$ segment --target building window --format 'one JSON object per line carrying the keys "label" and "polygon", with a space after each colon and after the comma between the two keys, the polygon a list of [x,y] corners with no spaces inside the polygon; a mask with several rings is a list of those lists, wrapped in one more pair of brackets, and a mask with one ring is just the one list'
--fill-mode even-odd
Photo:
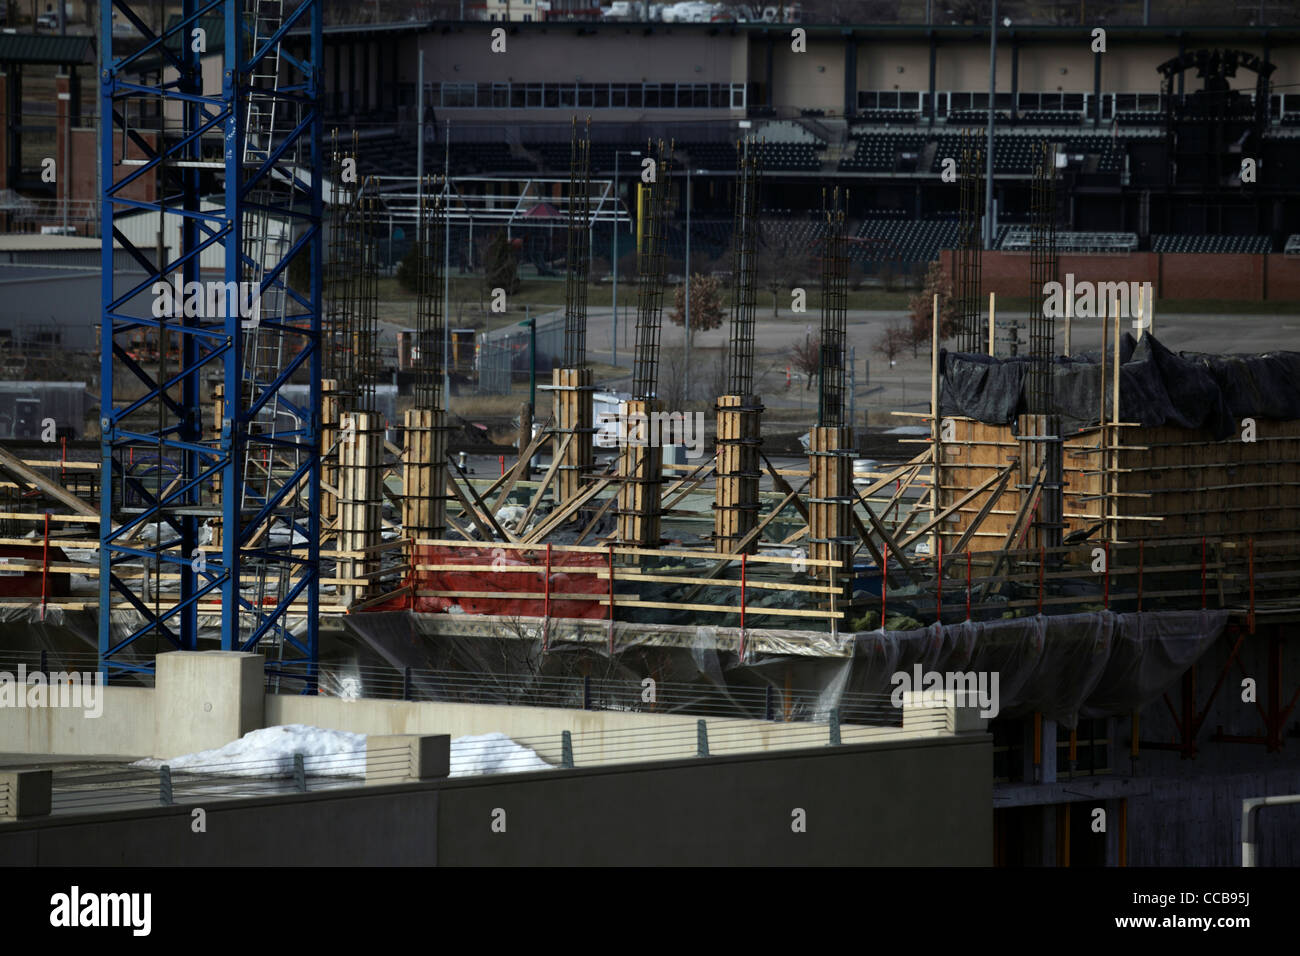
{"label": "building window", "polygon": [[532,22],[532,14],[524,14],[522,18],[524,22]]}

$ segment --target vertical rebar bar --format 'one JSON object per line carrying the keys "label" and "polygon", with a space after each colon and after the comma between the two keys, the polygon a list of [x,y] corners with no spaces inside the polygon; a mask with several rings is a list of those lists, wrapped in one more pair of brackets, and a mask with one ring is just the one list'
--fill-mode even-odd
{"label": "vertical rebar bar", "polygon": [[1056,242],[1056,206],[1055,193],[1056,151],[1054,146],[1044,141],[1038,146],[1032,188],[1030,243],[1029,338],[1031,367],[1028,375],[1027,403],[1029,413],[1049,415],[1053,412],[1052,383],[1052,364],[1054,349],[1054,318],[1046,307],[1045,289],[1048,283],[1056,281],[1058,269]]}
{"label": "vertical rebar bar", "polygon": [[837,186],[828,196],[823,194],[822,294],[820,348],[818,379],[819,385],[818,426],[842,428],[845,424],[845,345],[848,278],[848,260],[846,249],[844,206],[847,202],[847,191],[843,195]]}
{"label": "vertical rebar bar", "polygon": [[579,139],[576,116],[573,121],[571,144],[566,257],[566,293],[564,339],[564,368],[580,368],[585,364],[588,276],[590,261],[590,121],[588,117],[584,138]]}
{"label": "vertical rebar bar", "polygon": [[642,228],[642,244],[638,260],[638,297],[633,385],[634,400],[651,400],[657,396],[666,248],[666,227],[670,201],[668,192],[673,150],[671,142],[666,146],[661,140],[647,145],[647,154],[656,156],[655,178],[650,185],[646,220]]}
{"label": "vertical rebar bar", "polygon": [[756,304],[756,266],[759,225],[757,197],[760,172],[760,152],[754,139],[750,137],[738,143],[738,171],[735,195],[732,286],[733,299],[728,358],[728,395],[750,395],[753,389],[753,365]]}

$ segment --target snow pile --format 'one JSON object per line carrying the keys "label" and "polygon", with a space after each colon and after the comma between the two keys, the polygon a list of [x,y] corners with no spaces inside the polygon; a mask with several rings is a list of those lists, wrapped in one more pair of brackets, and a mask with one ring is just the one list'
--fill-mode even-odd
{"label": "snow pile", "polygon": [[546,769],[550,766],[532,750],[515,742],[505,734],[499,733],[460,737],[452,740],[450,758],[451,776],[528,771]]}
{"label": "snow pile", "polygon": [[[299,725],[283,725],[253,731],[223,747],[163,760],[149,758],[138,761],[131,766],[154,769],[166,764],[174,771],[253,777],[291,776],[293,772],[295,754],[303,754],[305,774],[316,776],[365,776],[366,735]],[[546,769],[550,766],[532,750],[517,743],[502,732],[456,738],[451,743],[451,776],[528,771]]]}
{"label": "snow pile", "polygon": [[320,776],[363,776],[365,767],[365,735],[294,724],[259,729],[219,748],[162,760],[145,759],[133,766],[156,768],[166,764],[174,771],[257,777],[293,775],[294,754],[303,754],[305,774]]}

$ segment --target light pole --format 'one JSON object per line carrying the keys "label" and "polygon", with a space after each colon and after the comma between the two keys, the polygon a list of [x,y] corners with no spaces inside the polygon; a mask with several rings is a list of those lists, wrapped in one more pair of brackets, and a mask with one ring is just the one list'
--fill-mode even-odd
{"label": "light pole", "polygon": [[624,153],[633,156],[641,156],[640,151],[629,151],[615,150],[614,157],[614,178],[612,186],[614,209],[611,244],[613,295],[612,364],[617,368],[618,328],[618,241],[619,165],[619,156]]}

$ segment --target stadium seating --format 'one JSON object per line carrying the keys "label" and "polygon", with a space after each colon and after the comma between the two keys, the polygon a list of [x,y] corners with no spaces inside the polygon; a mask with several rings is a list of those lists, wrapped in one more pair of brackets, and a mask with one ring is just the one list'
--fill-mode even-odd
{"label": "stadium seating", "polygon": [[857,139],[853,153],[841,160],[839,168],[845,171],[894,171],[900,154],[906,152],[919,153],[924,147],[928,136],[922,133],[884,133],[876,132]]}
{"label": "stadium seating", "polygon": [[1271,239],[1267,236],[1219,235],[1190,235],[1162,234],[1152,236],[1152,251],[1166,253],[1267,253],[1272,251]]}
{"label": "stadium seating", "polygon": [[856,234],[859,241],[850,244],[850,258],[862,261],[886,261],[927,262],[938,258],[940,250],[957,246],[959,226],[955,220],[865,219],[858,227]]}
{"label": "stadium seating", "polygon": [[816,145],[808,143],[763,143],[760,148],[761,163],[765,170],[807,171],[821,170],[822,162]]}

